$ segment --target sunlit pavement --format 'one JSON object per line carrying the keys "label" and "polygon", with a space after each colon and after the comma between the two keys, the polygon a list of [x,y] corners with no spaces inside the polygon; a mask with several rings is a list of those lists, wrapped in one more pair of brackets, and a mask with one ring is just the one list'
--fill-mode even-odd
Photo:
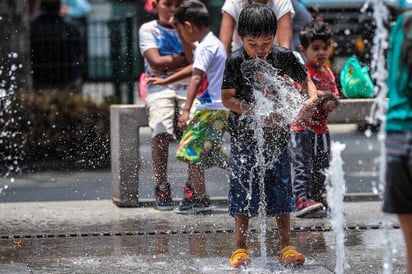
{"label": "sunlit pavement", "polygon": [[[336,258],[335,232],[331,226],[331,218],[304,219],[292,217],[292,241],[307,258],[306,262],[302,267],[286,268],[277,263],[278,251],[273,219],[266,219],[266,256],[261,256],[261,234],[258,229],[262,223],[258,218],[253,219],[251,225],[250,246],[249,251],[252,257],[252,266],[244,270],[233,270],[228,263],[228,258],[233,250],[233,219],[227,212],[227,206],[215,200],[216,209],[213,214],[188,216],[177,214],[173,211],[161,212],[150,207],[134,208],[118,208],[109,200],[96,201],[42,202],[0,203],[1,218],[0,237],[0,273],[320,273],[334,273]],[[405,260],[403,238],[394,218],[391,218],[391,227],[385,231],[382,227],[381,202],[344,202],[345,230],[345,252],[348,269],[343,273],[383,273],[383,241],[387,234],[392,245],[393,255],[393,273],[405,273]]]}

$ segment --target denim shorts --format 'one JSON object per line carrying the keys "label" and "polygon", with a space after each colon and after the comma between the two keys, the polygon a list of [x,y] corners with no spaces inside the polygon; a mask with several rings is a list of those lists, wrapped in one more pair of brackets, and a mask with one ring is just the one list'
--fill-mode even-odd
{"label": "denim shorts", "polygon": [[263,192],[267,217],[282,214],[286,214],[294,211],[294,201],[291,182],[291,163],[290,154],[288,146],[282,147],[278,156],[275,162],[271,157],[276,153],[270,150],[265,152],[264,163],[272,162],[267,165],[267,167],[262,179],[262,166],[257,161],[255,145],[249,143],[235,144],[232,143],[230,160],[231,168],[229,192],[228,198],[229,204],[229,213],[233,216],[238,215],[257,216],[261,197],[260,192],[260,185],[264,185],[264,192]]}
{"label": "denim shorts", "polygon": [[384,195],[383,211],[387,213],[408,214],[412,214],[412,131],[390,131],[387,133],[386,144],[386,183]]}

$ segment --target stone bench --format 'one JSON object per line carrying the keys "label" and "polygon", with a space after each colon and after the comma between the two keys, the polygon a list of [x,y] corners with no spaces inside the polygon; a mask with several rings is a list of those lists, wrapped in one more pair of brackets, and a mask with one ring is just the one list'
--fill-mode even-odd
{"label": "stone bench", "polygon": [[[148,126],[148,119],[144,102],[140,102],[136,104],[124,105],[112,105],[110,109],[111,151],[112,194],[112,199],[115,204],[120,207],[137,207],[143,205],[139,198],[138,188],[139,180],[139,161],[140,157],[139,152],[139,128]],[[375,99],[342,99],[339,108],[330,114],[328,120],[330,124],[351,123],[362,124],[366,124],[366,117],[369,116],[369,112]]]}

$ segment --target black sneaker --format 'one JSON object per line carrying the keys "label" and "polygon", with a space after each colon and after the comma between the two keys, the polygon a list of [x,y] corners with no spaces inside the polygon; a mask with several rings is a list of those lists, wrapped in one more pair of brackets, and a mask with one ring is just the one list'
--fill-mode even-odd
{"label": "black sneaker", "polygon": [[173,210],[174,208],[174,202],[171,197],[170,183],[162,183],[164,184],[160,184],[156,185],[155,190],[155,194],[156,198],[155,203],[155,208],[158,210]]}
{"label": "black sneaker", "polygon": [[177,213],[182,214],[191,214],[206,213],[211,212],[213,211],[213,207],[211,205],[209,197],[206,195],[202,198],[196,197],[191,186],[191,182],[187,182],[185,186],[182,186],[184,190],[184,197],[183,199],[176,210]]}

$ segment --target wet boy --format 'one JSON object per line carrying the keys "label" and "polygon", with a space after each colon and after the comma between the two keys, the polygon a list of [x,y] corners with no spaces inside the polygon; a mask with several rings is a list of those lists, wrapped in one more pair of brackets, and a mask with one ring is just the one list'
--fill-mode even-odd
{"label": "wet boy", "polygon": [[[230,264],[234,267],[250,264],[250,259],[247,249],[247,234],[249,222],[249,218],[257,215],[260,201],[259,188],[260,173],[255,167],[257,160],[256,154],[257,142],[248,114],[253,111],[252,106],[255,101],[253,94],[252,79],[246,79],[241,70],[242,64],[249,60],[260,58],[278,70],[278,75],[283,77],[285,75],[300,83],[311,99],[305,101],[306,109],[310,110],[316,97],[316,91],[313,85],[307,78],[306,70],[295,57],[291,51],[285,48],[273,45],[273,41],[276,34],[277,26],[276,16],[272,10],[263,4],[251,4],[244,8],[239,17],[238,33],[243,43],[242,47],[232,53],[227,59],[222,90],[222,101],[225,106],[230,109],[229,124],[229,130],[231,137],[231,153],[230,157],[231,169],[229,193],[229,212],[235,219],[235,244],[236,248],[230,259]],[[290,127],[279,122],[279,117],[275,117],[267,117],[264,127],[265,157],[266,172],[264,176],[266,203],[266,216],[275,216],[280,238],[280,251],[279,262],[286,264],[300,265],[304,263],[304,256],[295,249],[290,243],[290,214],[294,209],[294,201],[292,191],[290,165],[290,156],[288,148]],[[276,162],[270,162],[275,151],[278,155]]]}

